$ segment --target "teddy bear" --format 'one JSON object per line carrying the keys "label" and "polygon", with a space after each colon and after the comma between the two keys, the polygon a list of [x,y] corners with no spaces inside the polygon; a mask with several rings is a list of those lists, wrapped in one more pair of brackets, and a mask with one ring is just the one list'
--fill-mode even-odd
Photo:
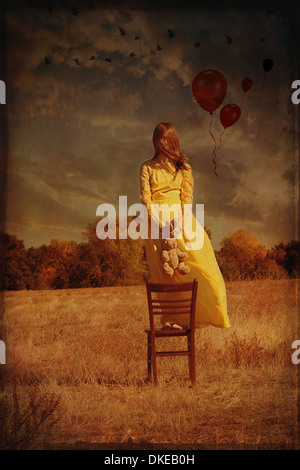
{"label": "teddy bear", "polygon": [[172,277],[176,268],[180,274],[187,274],[190,272],[190,268],[185,264],[184,260],[188,258],[188,254],[180,250],[177,246],[177,242],[176,238],[168,238],[163,240],[163,250],[161,255],[164,263],[163,266],[165,272],[167,276]]}

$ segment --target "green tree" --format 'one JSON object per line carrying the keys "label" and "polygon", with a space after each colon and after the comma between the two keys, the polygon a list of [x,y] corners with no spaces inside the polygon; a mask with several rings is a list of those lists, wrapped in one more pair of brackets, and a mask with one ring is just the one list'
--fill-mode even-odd
{"label": "green tree", "polygon": [[299,277],[300,269],[300,259],[299,255],[300,243],[299,241],[294,240],[287,243],[281,242],[273,247],[269,253],[269,257],[274,260],[277,264],[285,269],[287,273],[290,277]]}
{"label": "green tree", "polygon": [[[97,277],[101,281],[101,285],[105,286],[120,285],[135,285],[143,282],[148,275],[148,269],[146,261],[143,240],[140,239],[134,240],[128,237],[127,239],[119,239],[119,228],[118,219],[116,222],[116,239],[109,239],[101,240],[97,237],[96,230],[97,224],[101,218],[97,218],[93,223],[89,225],[83,235],[87,241],[89,248],[93,253],[93,258],[96,262],[91,278]],[[132,219],[128,218],[128,224]]]}
{"label": "green tree", "polygon": [[69,282],[69,279],[71,268],[77,260],[77,243],[73,241],[65,241],[54,239],[52,239],[48,248],[48,264],[47,269],[52,268],[53,272],[52,280],[51,278],[50,283],[50,288],[59,289],[65,288],[72,287]]}
{"label": "green tree", "polygon": [[15,236],[2,232],[0,232],[0,289],[3,290],[20,290],[29,288],[31,283],[31,273],[26,262],[26,250],[22,240],[18,240]]}
{"label": "green tree", "polygon": [[257,273],[261,268],[266,256],[267,251],[265,247],[259,243],[255,235],[245,230],[239,230],[234,233],[224,238],[221,243],[221,249],[216,255],[221,269],[224,276],[227,280],[242,280],[257,278]]}
{"label": "green tree", "polygon": [[52,239],[49,245],[43,245],[38,248],[29,248],[27,251],[27,264],[31,271],[32,284],[30,288],[39,289],[58,289],[71,287],[69,279],[71,270],[78,257],[78,244],[73,241],[63,241],[55,239]]}

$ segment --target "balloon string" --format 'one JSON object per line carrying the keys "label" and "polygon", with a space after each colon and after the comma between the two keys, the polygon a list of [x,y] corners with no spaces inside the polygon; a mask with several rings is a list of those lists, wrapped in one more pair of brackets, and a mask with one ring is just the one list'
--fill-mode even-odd
{"label": "balloon string", "polygon": [[217,164],[215,158],[216,160],[217,153],[220,148],[222,144],[222,137],[226,129],[225,127],[220,135],[219,142],[219,144],[217,148],[215,148],[214,153],[213,164],[214,162],[215,168],[214,166],[214,171],[217,177],[216,167],[217,169]]}
{"label": "balloon string", "polygon": [[209,132],[215,143],[215,146],[213,151],[212,154],[214,166],[214,172],[217,177],[216,167],[217,169],[217,164],[215,159],[216,157],[216,140],[212,132],[211,133],[211,129],[213,118],[213,114],[211,111],[211,118],[209,126]]}
{"label": "balloon string", "polygon": [[213,160],[214,166],[214,172],[217,178],[218,175],[216,171],[217,165],[215,158],[216,158],[216,154],[215,152]]}
{"label": "balloon string", "polygon": [[219,144],[217,148],[215,148],[215,149],[213,153],[214,153],[213,164],[214,162],[215,168],[214,166],[214,171],[217,177],[216,167],[217,169],[217,164],[215,158],[216,160],[217,152],[220,148],[222,144],[222,137],[226,129],[225,127],[220,135],[219,142]]}
{"label": "balloon string", "polygon": [[266,74],[266,72],[265,72],[262,85],[262,89],[261,89],[263,92],[265,82]]}
{"label": "balloon string", "polygon": [[215,143],[215,147],[213,153],[215,152],[216,148],[216,141],[214,136],[211,131],[211,129],[213,118],[213,113],[209,113],[211,114],[211,118],[209,126],[209,132]]}
{"label": "balloon string", "polygon": [[219,146],[217,147],[216,152],[219,150],[222,144],[222,137],[226,129],[225,127],[220,135],[219,142]]}

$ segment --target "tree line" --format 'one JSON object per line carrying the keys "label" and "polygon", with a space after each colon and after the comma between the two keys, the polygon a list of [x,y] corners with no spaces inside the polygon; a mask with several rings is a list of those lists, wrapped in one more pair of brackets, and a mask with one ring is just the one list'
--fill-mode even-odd
{"label": "tree line", "polygon": [[[111,286],[134,285],[142,284],[149,276],[148,268],[143,240],[133,240],[129,238],[125,240],[99,240],[96,235],[96,221],[89,225],[84,233],[84,242],[66,241],[52,239],[50,244],[26,249],[23,242],[14,236],[4,232],[0,232],[0,290],[49,289],[77,288]],[[299,274],[299,241],[293,241],[286,243],[281,242],[270,249],[265,248],[252,233],[244,230],[239,230],[224,238],[219,249],[215,254],[225,280],[229,281],[242,280],[296,278]]]}

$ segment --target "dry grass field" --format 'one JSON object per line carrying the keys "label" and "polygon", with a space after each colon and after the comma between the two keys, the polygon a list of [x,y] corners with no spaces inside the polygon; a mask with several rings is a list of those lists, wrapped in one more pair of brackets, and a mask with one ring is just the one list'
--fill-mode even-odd
{"label": "dry grass field", "polygon": [[158,358],[159,385],[155,387],[146,381],[147,358],[146,335],[143,329],[149,325],[145,286],[46,291],[5,292],[5,338],[7,349],[7,364],[0,366],[5,385],[2,389],[0,413],[2,440],[2,448],[26,448],[49,449],[61,448],[132,449],[298,449],[297,375],[299,368],[291,362],[291,343],[298,338],[297,280],[280,280],[227,283],[229,313],[232,326],[228,331],[210,327],[196,332],[196,368],[197,384],[191,388],[188,376],[187,358]]}

